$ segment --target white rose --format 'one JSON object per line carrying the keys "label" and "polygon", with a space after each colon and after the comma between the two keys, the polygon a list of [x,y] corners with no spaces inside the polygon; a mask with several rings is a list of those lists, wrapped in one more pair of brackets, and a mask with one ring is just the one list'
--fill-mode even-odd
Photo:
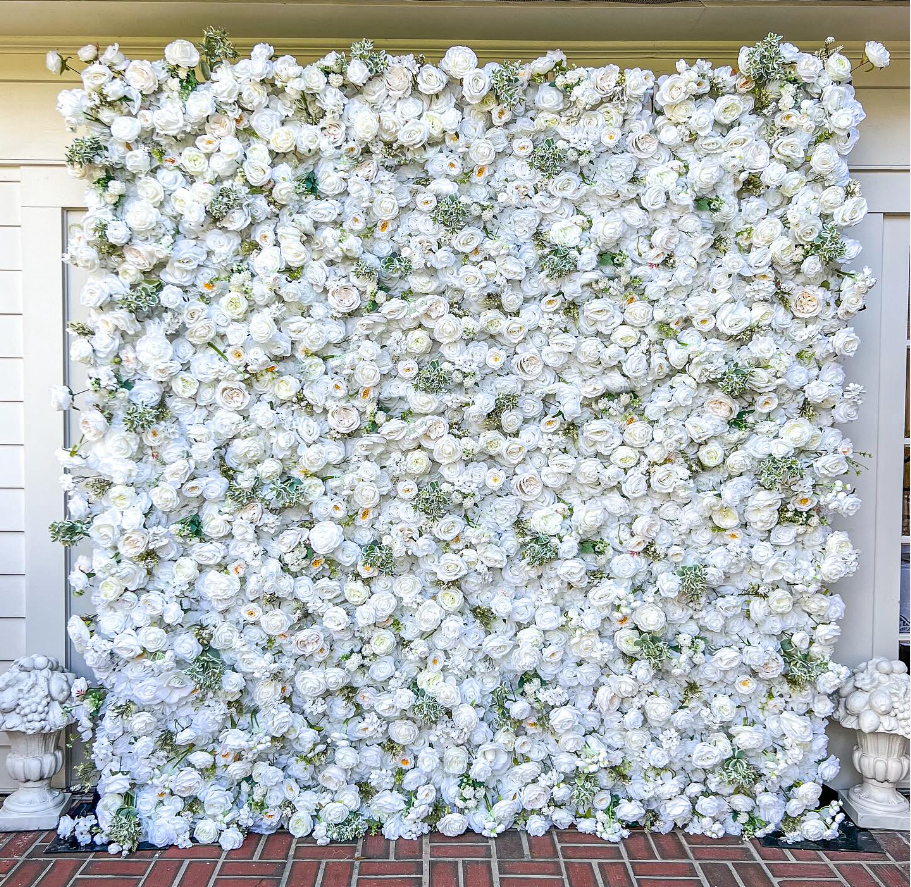
{"label": "white rose", "polygon": [[392,722],[389,726],[389,736],[395,742],[401,745],[409,745],[417,739],[419,732],[417,725],[413,722],[408,720],[403,719]]}
{"label": "white rose", "polygon": [[448,837],[454,837],[464,833],[468,825],[468,821],[464,815],[457,813],[448,813],[439,819],[436,824],[436,827],[439,832]]}
{"label": "white rose", "polygon": [[146,626],[137,631],[137,637],[143,648],[150,652],[156,652],[166,648],[168,641],[168,635],[161,627]]}
{"label": "white rose", "polygon": [[153,67],[148,61],[142,60],[134,60],[129,63],[124,74],[125,80],[134,88],[144,94],[149,94],[157,88],[158,84],[158,78]]}
{"label": "white rose", "polygon": [[251,396],[243,383],[226,381],[220,383],[216,389],[215,396],[216,402],[225,409],[236,411],[244,409],[249,402]]}
{"label": "white rose", "polygon": [[447,79],[444,73],[440,69],[429,64],[425,64],[421,68],[417,75],[416,82],[419,90],[423,93],[429,95],[434,95],[440,92],[446,87]]}
{"label": "white rose", "polygon": [[165,49],[164,55],[168,63],[177,67],[190,68],[195,68],[199,61],[199,53],[195,46],[187,40],[179,39],[169,44]]}
{"label": "white rose", "polygon": [[729,95],[721,96],[716,102],[713,110],[713,114],[716,120],[726,125],[733,123],[744,112],[744,106],[742,101],[738,95]]}
{"label": "white rose", "polygon": [[633,614],[633,620],[639,629],[646,632],[656,632],[661,630],[666,624],[666,616],[663,610],[659,607],[652,604],[644,604],[635,610]]}
{"label": "white rose", "polygon": [[790,739],[796,742],[805,743],[811,741],[813,734],[812,725],[810,719],[796,714],[789,711],[785,711],[780,716],[780,723],[783,733]]}
{"label": "white rose", "polygon": [[111,123],[110,130],[112,137],[123,142],[131,142],[135,140],[139,137],[141,130],[141,123],[136,117],[119,116]]}
{"label": "white rose", "polygon": [[360,416],[357,410],[353,407],[346,404],[338,404],[331,407],[327,414],[327,421],[331,429],[342,434],[348,434],[354,431],[360,424]]}
{"label": "white rose", "polygon": [[344,533],[342,527],[331,521],[320,521],[309,531],[308,540],[310,545],[317,554],[328,554],[334,551],[344,540]]}
{"label": "white rose", "polygon": [[295,837],[303,837],[309,834],[313,828],[313,820],[311,814],[305,811],[298,810],[288,819],[288,831]]}
{"label": "white rose", "polygon": [[467,770],[469,758],[467,751],[463,748],[458,746],[448,746],[443,753],[443,761],[442,765],[444,772],[453,775],[459,775],[463,773]]}
{"label": "white rose", "polygon": [[273,610],[263,614],[260,618],[260,624],[264,632],[268,635],[275,636],[284,634],[290,626],[292,620],[288,614],[280,610]]}
{"label": "white rose", "polygon": [[490,89],[490,77],[487,72],[481,69],[474,69],[463,75],[462,86],[462,93],[465,100],[471,104],[477,104],[487,94]]}
{"label": "white rose", "polygon": [[674,709],[673,703],[667,697],[657,696],[651,696],[645,702],[644,709],[649,722],[654,725],[659,726],[667,721],[673,713]]}
{"label": "white rose", "polygon": [[837,225],[841,227],[849,227],[858,224],[867,214],[868,206],[866,201],[863,197],[857,196],[848,199],[834,212],[834,220]]}
{"label": "white rose", "polygon": [[859,338],[855,333],[853,328],[849,327],[838,330],[833,339],[833,347],[837,355],[844,357],[848,357],[853,356],[859,346],[860,342]]}
{"label": "white rose", "polygon": [[477,68],[477,56],[470,48],[462,46],[453,46],[447,50],[439,65],[444,72],[457,79],[461,79]]}
{"label": "white rose", "polygon": [[356,309],[360,304],[360,295],[358,291],[355,287],[347,285],[335,285],[329,289],[327,297],[328,303],[333,310],[340,313],[348,313]]}
{"label": "white rose", "polygon": [[205,844],[209,844],[213,843],[218,839],[219,829],[215,821],[207,818],[203,818],[198,821],[195,826],[193,832],[194,839],[200,843]]}
{"label": "white rose", "polygon": [[720,750],[713,745],[703,742],[699,742],[694,748],[691,754],[691,759],[694,766],[701,769],[709,769],[719,763],[722,759],[722,754]]}
{"label": "white rose", "polygon": [[545,509],[538,509],[532,515],[530,521],[530,525],[536,532],[552,536],[560,532],[563,523],[564,517],[560,510],[556,508],[549,508]]}
{"label": "white rose", "polygon": [[111,79],[113,75],[109,67],[102,64],[95,63],[88,66],[82,71],[81,75],[84,86],[89,91],[100,91]]}
{"label": "white rose", "polygon": [[797,74],[804,82],[811,83],[815,81],[822,69],[822,63],[818,57],[807,53],[801,53],[798,57],[796,65]]}
{"label": "white rose", "polygon": [[852,65],[849,59],[840,53],[833,53],[825,60],[825,69],[827,74],[835,81],[844,81],[850,79],[852,70]]}

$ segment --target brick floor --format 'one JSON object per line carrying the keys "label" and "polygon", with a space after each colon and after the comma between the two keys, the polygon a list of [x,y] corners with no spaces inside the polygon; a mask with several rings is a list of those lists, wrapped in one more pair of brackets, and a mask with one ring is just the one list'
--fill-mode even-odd
{"label": "brick floor", "polygon": [[367,837],[356,843],[320,847],[305,839],[295,841],[288,833],[249,837],[240,849],[226,853],[209,846],[139,852],[125,859],[102,853],[45,856],[44,850],[53,833],[0,834],[0,887],[345,887],[828,887],[907,887],[909,880],[909,836],[895,832],[875,833],[886,854],[829,853],[760,847],[758,843],[728,838],[717,841],[676,833],[664,836],[636,830],[620,845],[608,844],[571,830],[533,838],[513,830],[492,841],[472,834],[450,839],[435,834],[418,841],[389,842],[381,837]]}

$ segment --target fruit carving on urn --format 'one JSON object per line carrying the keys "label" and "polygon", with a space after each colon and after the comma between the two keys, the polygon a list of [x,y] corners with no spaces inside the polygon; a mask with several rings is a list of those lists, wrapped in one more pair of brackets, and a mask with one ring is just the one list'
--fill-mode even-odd
{"label": "fruit carving on urn", "polygon": [[74,677],[54,658],[36,654],[18,659],[0,679],[0,730],[6,731],[10,745],[6,766],[11,777],[21,786],[6,799],[0,812],[0,831],[54,828],[70,795],[50,787],[50,781],[63,764],[63,752],[58,747],[59,733],[72,719],[66,707]]}
{"label": "fruit carving on urn", "polygon": [[841,689],[837,718],[843,726],[856,730],[857,740],[852,759],[855,767],[863,777],[863,781],[841,796],[846,811],[859,827],[907,830],[909,826],[909,802],[894,787],[909,771],[909,737],[911,730],[911,683],[905,663],[876,657],[855,667],[850,678]]}

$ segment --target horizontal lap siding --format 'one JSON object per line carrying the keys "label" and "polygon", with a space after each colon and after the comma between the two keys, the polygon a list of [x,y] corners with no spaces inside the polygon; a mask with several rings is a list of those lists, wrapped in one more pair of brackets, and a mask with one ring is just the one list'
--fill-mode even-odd
{"label": "horizontal lap siding", "polygon": [[[25,654],[25,560],[23,462],[24,431],[23,426],[23,361],[21,279],[20,194],[17,169],[0,169],[0,671],[5,671],[12,659]],[[0,790],[10,786],[9,777],[4,766],[0,773]],[[7,742],[0,732],[0,760],[5,758]]]}

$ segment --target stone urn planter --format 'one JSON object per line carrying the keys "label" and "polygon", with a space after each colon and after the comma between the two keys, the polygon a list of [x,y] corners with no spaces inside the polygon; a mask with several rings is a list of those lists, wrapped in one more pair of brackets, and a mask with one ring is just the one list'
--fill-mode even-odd
{"label": "stone urn planter", "polygon": [[65,671],[56,659],[40,655],[19,658],[0,679],[0,730],[6,731],[11,746],[6,763],[9,774],[19,784],[19,788],[7,798],[0,810],[0,831],[36,830],[54,828],[71,796],[50,786],[50,781],[63,764],[63,752],[58,746],[61,731],[72,719],[65,707],[75,675]]}
{"label": "stone urn planter", "polygon": [[857,741],[852,758],[855,767],[863,778],[863,782],[840,794],[845,811],[859,827],[908,831],[911,818],[908,800],[896,790],[896,785],[909,773],[909,751],[911,683],[906,666],[901,662],[877,657],[857,666],[841,690],[836,718],[844,726],[856,731]]}

